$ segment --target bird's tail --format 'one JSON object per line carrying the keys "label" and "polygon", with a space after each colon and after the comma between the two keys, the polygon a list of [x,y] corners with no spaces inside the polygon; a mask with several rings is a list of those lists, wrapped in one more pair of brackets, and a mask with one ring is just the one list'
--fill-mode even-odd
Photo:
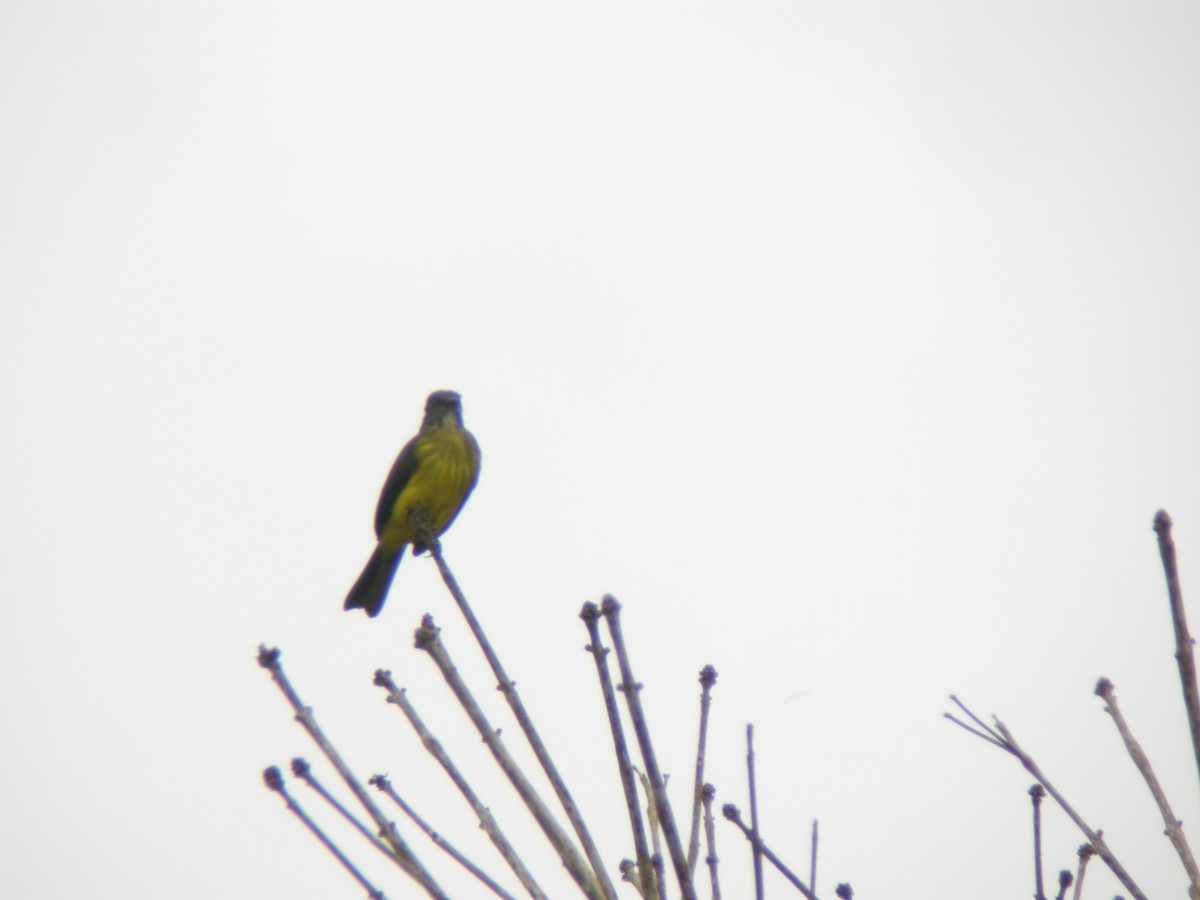
{"label": "bird's tail", "polygon": [[349,592],[344,603],[344,610],[361,608],[371,617],[377,616],[383,605],[389,588],[404,552],[403,544],[396,553],[388,553],[377,546],[360,576]]}

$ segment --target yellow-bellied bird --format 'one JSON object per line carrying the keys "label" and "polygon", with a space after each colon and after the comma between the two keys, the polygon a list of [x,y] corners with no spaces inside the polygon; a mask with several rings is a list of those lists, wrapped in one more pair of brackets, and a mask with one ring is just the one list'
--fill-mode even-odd
{"label": "yellow-bellied bird", "polygon": [[460,395],[453,391],[438,391],[429,395],[419,433],[404,446],[387,476],[376,511],[375,530],[378,542],[373,554],[345,600],[344,609],[362,608],[372,618],[380,612],[392,580],[407,545],[412,544],[414,555],[427,549],[418,538],[410,515],[415,507],[422,507],[437,536],[443,534],[454,520],[477,482],[480,466],[480,451],[476,440],[463,426]]}

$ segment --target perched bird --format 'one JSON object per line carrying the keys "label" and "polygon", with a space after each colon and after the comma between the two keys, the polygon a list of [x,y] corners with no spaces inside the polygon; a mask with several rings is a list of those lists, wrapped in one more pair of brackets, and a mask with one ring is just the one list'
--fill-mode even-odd
{"label": "perched bird", "polygon": [[427,399],[424,418],[419,433],[404,446],[389,472],[380,497],[375,518],[377,545],[364,570],[346,597],[344,609],[362,608],[372,618],[379,613],[406,546],[412,543],[414,555],[427,549],[418,538],[410,515],[416,506],[422,508],[437,535],[444,533],[458,514],[477,482],[480,465],[480,451],[476,440],[463,426],[460,394],[449,390],[433,392]]}

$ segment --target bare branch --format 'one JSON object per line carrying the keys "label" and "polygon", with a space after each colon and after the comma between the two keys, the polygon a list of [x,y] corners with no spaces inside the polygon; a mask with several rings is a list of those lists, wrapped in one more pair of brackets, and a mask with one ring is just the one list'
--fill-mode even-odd
{"label": "bare branch", "polygon": [[310,764],[302,758],[297,757],[292,759],[291,768],[293,775],[302,781],[336,811],[369,842],[395,863],[399,863],[392,849],[375,835],[319,782],[312,773]]}
{"label": "bare branch", "polygon": [[277,648],[270,649],[261,644],[258,656],[259,665],[270,672],[271,676],[294,710],[295,717],[336,770],[375,823],[383,839],[393,850],[400,865],[430,896],[449,899],[440,888],[400,836],[393,825],[384,815],[318,726],[311,709],[303,704],[284,673],[279,661],[281,654]]}
{"label": "bare branch", "polygon": [[1094,692],[1106,702],[1105,711],[1110,715],[1125,744],[1127,751],[1146,783],[1164,821],[1165,833],[1173,845],[1190,880],[1189,893],[1192,900],[1200,900],[1200,873],[1182,829],[1182,824],[1175,816],[1160,784],[1142,747],[1134,737],[1119,707],[1112,682],[1106,678],[1100,678]]}
{"label": "bare branch", "polygon": [[618,870],[621,872],[623,881],[630,884],[640,897],[644,900],[654,900],[654,897],[647,898],[641,883],[637,865],[632,860],[625,858],[618,865]]}
{"label": "bare branch", "polygon": [[1074,880],[1072,874],[1069,870],[1061,870],[1059,874],[1059,890],[1054,900],[1065,900],[1066,891],[1072,884]]}
{"label": "bare branch", "polygon": [[445,751],[441,743],[428,729],[407,697],[406,691],[397,687],[387,670],[376,670],[374,683],[388,691],[388,703],[396,705],[406,717],[426,749],[440,765],[471,807],[479,821],[481,827],[527,892],[536,900],[547,900],[546,896],[505,835],[490,810],[482,801]]}
{"label": "bare branch", "polygon": [[[626,801],[637,860],[635,867],[640,892],[643,897],[652,900],[658,895],[655,873],[647,843],[644,823],[639,809],[636,783],[628,748],[621,723],[615,693],[607,664],[607,649],[602,646],[599,630],[600,609],[596,604],[589,602],[582,607],[581,616],[587,628],[590,641],[587,648],[593,656],[614,744],[620,778]],[[626,880],[631,880],[627,871],[623,871]]]}
{"label": "bare branch", "polygon": [[[554,791],[576,834],[593,871],[593,878],[606,900],[616,900],[616,892],[607,872],[602,859],[578,808],[559,773],[517,692],[515,683],[507,674],[443,556],[441,546],[426,516],[421,524],[422,539],[436,563],[443,580],[476,638],[497,680],[498,685]],[[419,506],[416,511],[423,513]]]}
{"label": "bare branch", "polygon": [[[943,717],[957,725],[961,728],[987,742],[1002,749],[1006,749],[1002,740],[999,739],[984,731],[975,728],[965,723],[950,713],[943,713]],[[951,699],[958,703],[958,699],[951,694]],[[989,727],[988,732],[992,731]]]}
{"label": "bare branch", "polygon": [[810,884],[815,891],[817,868],[818,834],[818,820],[814,819],[812,824],[811,853]]}
{"label": "bare branch", "polygon": [[389,797],[429,838],[435,844],[495,894],[507,900],[516,900],[508,892],[427,824],[400,796],[386,776],[376,774],[368,782]]}
{"label": "bare branch", "polygon": [[536,900],[547,900],[546,896],[537,883],[504,834],[490,810],[481,800],[445,751],[441,743],[428,729],[407,697],[406,691],[397,687],[389,672],[383,669],[375,671],[374,684],[384,688],[388,693],[388,702],[397,706],[406,717],[426,749],[440,765],[471,807],[479,821],[482,828],[527,892]]}
{"label": "bare branch", "polygon": [[707,852],[706,863],[709,868],[712,900],[721,900],[721,895],[718,877],[718,857],[716,851],[715,822],[712,813],[712,805],[715,794],[715,788],[710,784],[705,784],[702,789],[702,798],[704,813],[704,822]]}
{"label": "bare branch", "polygon": [[691,827],[688,849],[688,868],[694,875],[699,851],[699,834],[708,720],[711,697],[711,690],[717,679],[717,672],[713,666],[707,664],[700,672],[699,680],[702,688],[700,700],[700,719],[695,774],[693,789],[693,801]]}
{"label": "bare branch", "polygon": [[386,900],[385,895],[370,884],[359,870],[339,849],[305,812],[286,790],[281,772],[278,767],[272,766],[263,771],[264,783],[272,791],[278,793],[284,798],[287,807],[327,849],[368,893],[369,900]]}
{"label": "bare branch", "polygon": [[[662,867],[662,832],[655,799],[655,793],[650,784],[648,776],[637,768],[632,767],[641,785],[646,799],[645,815],[648,823],[651,842],[651,859],[657,870]],[[659,888],[660,895],[664,892],[665,887],[660,881]]]}
{"label": "bare branch", "polygon": [[450,658],[430,615],[426,615],[416,634],[416,646],[427,652],[438,668],[447,684],[465,710],[496,761],[525,804],[560,857],[569,873],[583,892],[594,900],[600,900],[605,896],[591,869],[514,760],[496,731],[489,722]]}
{"label": "bare branch", "polygon": [[753,745],[753,726],[749,723],[746,727],[746,734],[747,754],[746,758],[749,792],[751,819],[750,827],[753,837],[751,841],[755,884],[755,894],[756,900],[763,900],[764,894],[763,871],[760,833],[758,825],[757,799]]}
{"label": "bare branch", "polygon": [[764,857],[774,865],[779,872],[809,900],[818,900],[810,887],[804,884],[766,845],[759,836],[754,833],[741,819],[739,810],[732,804],[727,804],[722,807],[722,812],[725,818],[738,826],[749,841],[754,844]]}
{"label": "bare branch", "polygon": [[[1010,732],[998,718],[994,718],[994,727],[982,726],[998,738],[1000,747],[1018,759],[1024,767],[1052,797],[1089,840],[1092,846],[1117,878],[1134,896],[1135,900],[1146,900],[1145,896],[1103,840],[1102,833],[1091,829],[1083,819],[1048,780],[1035,762],[1017,743]],[[981,721],[956,698],[952,696],[953,701],[974,721],[982,725]],[[949,716],[948,717],[967,730],[978,733]],[[986,741],[988,736],[979,734]]]}
{"label": "bare branch", "polygon": [[1041,835],[1041,818],[1040,813],[1041,803],[1045,795],[1045,789],[1039,784],[1035,784],[1030,788],[1029,793],[1032,802],[1035,876],[1035,900],[1045,900],[1043,877]]}
{"label": "bare branch", "polygon": [[1004,739],[1007,751],[1014,755],[1056,801],[1064,811],[1088,838],[1097,853],[1117,878],[1134,896],[1138,900],[1148,900],[1103,840],[1102,833],[1091,829],[1083,819],[1048,780],[1032,758],[1022,750],[1004,724],[996,718],[995,727]]}
{"label": "bare branch", "polygon": [[1089,844],[1083,844],[1078,849],[1078,856],[1079,860],[1074,885],[1073,900],[1081,900],[1081,895],[1084,877],[1088,863],[1095,852],[1094,848]]}
{"label": "bare branch", "polygon": [[634,679],[628,654],[623,639],[619,617],[620,605],[611,595],[606,595],[602,602],[602,612],[608,625],[622,678],[621,688],[625,694],[630,716],[638,741],[656,809],[684,900],[698,900],[675,821],[664,787],[665,783],[654,752],[647,723],[640,701],[640,685]]}
{"label": "bare branch", "polygon": [[1176,656],[1198,772],[1200,772],[1200,689],[1197,685],[1197,675],[1194,657],[1194,641],[1189,632],[1183,603],[1175,548],[1172,536],[1173,521],[1165,510],[1159,510],[1154,519],[1154,529],[1157,534],[1161,559],[1163,564],[1176,640]]}
{"label": "bare branch", "polygon": [[[954,703],[986,734],[979,735],[999,745],[1003,746],[1003,741],[1000,735],[978,717],[964,704],[959,699],[956,695],[952,694],[948,697]],[[975,731],[948,714],[945,714],[945,716],[970,731]]]}

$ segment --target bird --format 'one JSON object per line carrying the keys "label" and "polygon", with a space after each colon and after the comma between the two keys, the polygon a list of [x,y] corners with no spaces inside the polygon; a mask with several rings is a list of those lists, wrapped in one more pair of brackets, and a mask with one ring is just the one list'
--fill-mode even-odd
{"label": "bird", "polygon": [[423,420],[418,433],[404,445],[387,476],[377,506],[374,525],[377,544],[367,564],[345,599],[344,610],[362,608],[370,618],[378,616],[406,547],[412,544],[414,556],[427,550],[418,533],[411,513],[418,507],[422,509],[435,535],[442,535],[453,522],[476,485],[480,469],[480,449],[474,437],[463,425],[460,394],[450,390],[438,390],[428,396]]}

